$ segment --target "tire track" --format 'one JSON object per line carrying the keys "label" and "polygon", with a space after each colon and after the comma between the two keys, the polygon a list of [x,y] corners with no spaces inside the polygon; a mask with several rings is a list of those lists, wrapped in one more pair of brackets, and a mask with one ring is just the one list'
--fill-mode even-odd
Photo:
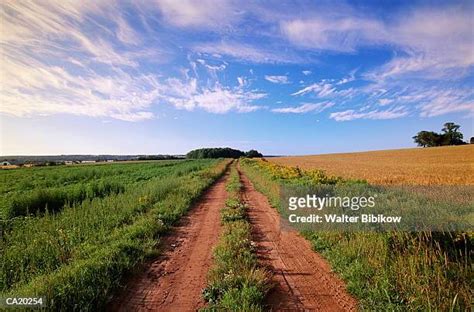
{"label": "tire track", "polygon": [[347,293],[344,282],[339,279],[331,270],[330,265],[318,254],[312,250],[310,243],[294,230],[287,227],[283,230],[280,226],[280,217],[276,209],[271,207],[266,197],[255,189],[252,182],[239,170],[243,187],[243,198],[249,208],[248,212],[254,239],[257,245],[257,253],[260,261],[274,273],[273,280],[275,286],[266,299],[267,308],[274,311],[356,311],[358,302]]}
{"label": "tire track", "polygon": [[186,216],[181,219],[180,225],[173,229],[169,235],[165,236],[160,244],[163,248],[163,254],[152,262],[148,264],[145,270],[129,280],[124,290],[110,304],[107,310],[114,311],[195,311],[206,305],[200,293],[206,285],[207,274],[212,262],[212,251],[219,238],[220,228],[220,210],[225,204],[227,193],[225,188],[229,170],[228,168],[226,174],[207,190]]}

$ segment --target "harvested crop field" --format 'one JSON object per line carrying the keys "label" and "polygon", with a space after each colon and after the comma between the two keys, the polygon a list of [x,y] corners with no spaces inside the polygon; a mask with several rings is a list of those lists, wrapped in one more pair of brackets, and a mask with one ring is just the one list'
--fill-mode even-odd
{"label": "harvested crop field", "polygon": [[372,184],[395,185],[474,185],[474,145],[466,145],[462,146],[453,146],[376,151],[366,152],[333,154],[302,156],[268,158],[269,161],[282,165],[295,166],[305,169],[322,169],[331,175],[335,175],[353,179],[365,179]]}

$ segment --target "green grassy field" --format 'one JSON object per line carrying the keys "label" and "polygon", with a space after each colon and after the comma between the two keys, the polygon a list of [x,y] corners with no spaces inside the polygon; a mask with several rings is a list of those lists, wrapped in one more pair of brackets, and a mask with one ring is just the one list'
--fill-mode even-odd
{"label": "green grassy field", "polygon": [[54,310],[92,310],[105,304],[125,273],[147,257],[153,254],[160,235],[181,217],[206,188],[222,174],[228,162],[221,160],[194,160],[190,161],[164,161],[128,164],[111,164],[87,166],[18,169],[0,172],[2,201],[1,206],[2,216],[0,232],[0,250],[2,255],[0,266],[0,296],[47,296],[48,308]]}

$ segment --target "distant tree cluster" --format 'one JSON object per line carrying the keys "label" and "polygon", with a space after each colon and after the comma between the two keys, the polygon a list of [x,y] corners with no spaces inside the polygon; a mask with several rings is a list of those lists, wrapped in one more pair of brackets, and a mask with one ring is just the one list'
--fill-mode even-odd
{"label": "distant tree cluster", "polygon": [[254,150],[252,149],[245,153],[245,156],[249,158],[260,158],[264,156],[256,150]]}
{"label": "distant tree cluster", "polygon": [[450,145],[462,145],[467,143],[463,141],[463,133],[459,132],[460,126],[452,122],[447,122],[442,129],[442,133],[439,133],[431,131],[420,131],[417,135],[413,137],[414,141],[418,146],[427,147],[441,146]]}
{"label": "distant tree cluster", "polygon": [[182,157],[181,157],[173,155],[142,155],[138,156],[137,160],[174,160],[184,158]]}
{"label": "distant tree cluster", "polygon": [[259,157],[263,157],[263,155],[255,150],[251,150],[246,152],[226,147],[228,148],[203,148],[190,151],[186,154],[186,158],[194,159],[211,158],[233,158],[248,157],[252,158]]}

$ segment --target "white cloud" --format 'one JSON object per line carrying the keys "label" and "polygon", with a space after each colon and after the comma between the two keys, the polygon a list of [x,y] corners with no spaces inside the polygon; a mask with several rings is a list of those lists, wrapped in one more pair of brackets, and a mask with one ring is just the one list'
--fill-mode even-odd
{"label": "white cloud", "polygon": [[111,117],[117,119],[125,121],[134,122],[135,122],[152,119],[156,116],[151,112],[137,112],[135,113],[120,113],[112,114]]}
{"label": "white cloud", "polygon": [[453,6],[445,8],[423,8],[417,9],[399,18],[396,24],[388,26],[391,36],[390,42],[405,50],[407,56],[397,56],[380,68],[369,73],[367,77],[375,80],[395,78],[405,75],[416,75],[421,78],[432,79],[442,79],[465,75],[468,67],[474,65],[474,58],[473,47],[474,43],[472,30],[474,26],[472,11],[461,6]]}
{"label": "white cloud", "polygon": [[[379,80],[383,80],[389,78],[396,78],[402,75],[409,73],[413,74],[425,70],[431,71],[439,69],[438,67],[440,64],[436,60],[427,58],[426,56],[420,55],[411,55],[413,56],[401,57],[396,57],[391,60],[387,63],[365,74],[364,77],[367,79],[376,81]],[[424,73],[419,77],[422,78],[427,73]],[[435,78],[432,75],[431,78]]]}
{"label": "white cloud", "polygon": [[197,27],[206,28],[218,31],[224,27],[228,27],[237,21],[240,17],[239,11],[236,2],[225,0],[220,1],[204,0],[182,0],[178,1],[172,0],[158,0],[157,4],[165,20],[172,25],[180,27]]}
{"label": "white cloud", "polygon": [[[27,116],[37,114],[45,115],[62,113],[95,117],[108,117],[128,121],[137,121],[154,118],[151,106],[158,102],[169,103],[180,109],[194,110],[199,109],[214,113],[225,113],[230,111],[247,112],[259,109],[253,102],[264,97],[264,93],[244,90],[245,84],[232,88],[223,86],[216,82],[200,88],[197,78],[189,78],[189,71],[184,71],[187,78],[183,81],[173,77],[161,82],[157,74],[145,74],[141,71],[139,59],[144,56],[149,60],[154,56],[140,45],[142,39],[138,34],[127,22],[114,1],[102,6],[93,2],[88,5],[60,2],[62,3],[43,2],[39,3],[9,2],[2,4],[2,24],[0,39],[5,48],[0,51],[2,62],[0,69],[0,77],[11,77],[1,85],[2,103],[0,112],[18,116]],[[202,65],[217,82],[217,74],[226,68],[225,62],[216,64],[199,59],[192,63],[196,74],[196,62]],[[187,12],[178,23],[184,23],[185,19],[204,13],[195,13]],[[115,25],[113,31],[109,26],[104,20]],[[94,25],[94,33],[85,31]],[[118,49],[124,45],[128,47]]]}
{"label": "white cloud", "polygon": [[461,112],[467,112],[469,117],[474,117],[474,101],[462,103],[455,103],[447,101],[441,98],[442,99],[436,99],[429,103],[422,106],[422,110],[421,111],[420,116],[425,117],[431,117],[443,115],[452,113]]}
{"label": "white cloud", "polygon": [[451,113],[462,112],[466,112],[469,117],[474,117],[474,100],[464,100],[455,95],[445,94],[447,95],[440,95],[421,105],[421,109],[420,116],[425,117],[431,117],[438,116]]}
{"label": "white cloud", "polygon": [[289,83],[288,77],[284,75],[265,75],[265,80],[266,80],[273,83],[280,84],[285,84]]}
{"label": "white cloud", "polygon": [[118,17],[116,18],[117,28],[116,35],[118,39],[122,42],[126,44],[134,45],[138,45],[141,41],[140,35],[133,29],[123,17]]}
{"label": "white cloud", "polygon": [[295,45],[308,49],[352,53],[362,47],[383,46],[392,48],[402,52],[384,66],[369,73],[366,77],[374,80],[378,80],[408,74],[418,74],[425,79],[442,78],[465,74],[468,67],[474,65],[473,41],[472,30],[474,26],[474,20],[472,16],[472,6],[465,4],[437,7],[418,7],[395,14],[389,19],[384,20],[365,15],[364,13],[348,7],[331,11],[311,12],[305,17],[283,19],[280,23],[281,34]]}
{"label": "white cloud", "polygon": [[390,104],[394,101],[393,99],[383,98],[382,99],[378,99],[380,100],[378,101],[381,106],[385,106]]}
{"label": "white cloud", "polygon": [[[223,71],[227,68],[226,64],[210,64],[204,60],[202,59],[197,59],[196,62],[202,65],[213,80],[218,81],[218,73]],[[196,63],[191,61],[190,63],[193,69],[194,74],[197,75],[197,72]]]}
{"label": "white cloud", "polygon": [[355,81],[355,74],[357,70],[358,69],[351,71],[348,76],[343,78],[336,83],[336,85],[340,85],[345,84],[350,82]]}
{"label": "white cloud", "polygon": [[[108,3],[98,2],[83,3],[62,1],[20,2],[1,2],[1,16],[0,41],[4,47],[0,50],[1,59],[0,76],[9,78],[2,81],[1,92],[2,103],[0,112],[17,116],[48,115],[62,113],[95,117],[108,117],[129,121],[135,121],[154,118],[154,114],[148,110],[159,94],[160,85],[154,75],[131,72],[139,66],[138,58],[156,56],[156,49],[152,54],[146,49],[136,47],[141,41],[141,37],[128,23],[121,14],[118,4],[113,1]],[[116,46],[123,46],[120,51]]]}
{"label": "white cloud", "polygon": [[400,107],[389,110],[384,111],[374,110],[366,112],[361,111],[357,112],[354,110],[349,110],[331,113],[329,118],[339,121],[348,121],[358,119],[365,119],[378,120],[393,119],[403,117],[408,115],[408,111],[404,107]]}
{"label": "white cloud", "polygon": [[342,16],[316,15],[311,18],[301,19],[295,19],[281,22],[280,26],[283,35],[291,42],[301,47],[322,50],[329,50],[343,52],[354,52],[358,47],[369,43],[382,41],[387,34],[382,23],[374,19],[366,18],[360,18],[349,16]]}
{"label": "white cloud", "polygon": [[235,88],[225,87],[217,83],[211,87],[199,87],[196,79],[192,79],[184,82],[174,78],[168,79],[163,100],[173,105],[177,108],[192,111],[196,109],[202,109],[211,113],[221,114],[233,111],[244,113],[254,111],[262,107],[252,104],[256,100],[264,98],[266,94],[254,91],[246,91],[240,86]]}
{"label": "white cloud", "polygon": [[[369,85],[367,89],[363,91],[370,94],[367,100],[370,102],[375,100],[378,105],[383,106],[389,106],[395,103],[408,104],[414,109],[418,109],[421,117],[430,117],[459,112],[465,112],[469,115],[473,115],[474,97],[474,91],[469,87],[452,86],[444,82],[434,83],[423,83],[419,82],[415,84],[401,80],[397,82],[390,82],[382,81],[374,85]],[[382,90],[381,92],[373,91],[374,90]]]}
{"label": "white cloud", "polygon": [[[140,39],[138,35],[121,15],[120,10],[114,2],[108,4],[96,2],[90,2],[87,6],[74,2],[63,2],[59,4],[54,1],[26,2],[1,2],[2,12],[2,27],[0,31],[0,42],[6,45],[5,52],[13,54],[17,51],[27,50],[34,51],[37,57],[44,56],[61,57],[65,54],[80,53],[80,57],[88,57],[95,61],[107,64],[124,65],[136,67],[138,63],[133,59],[134,53],[118,52],[108,37],[114,30],[103,21],[106,19],[115,23],[116,35],[123,43],[132,44],[138,43]],[[86,25],[95,25],[95,32],[86,32]],[[102,20],[94,19],[93,16],[102,16]],[[135,51],[135,56],[140,55],[141,49]]]}
{"label": "white cloud", "polygon": [[130,75],[119,69],[114,69],[114,73],[104,77],[92,72],[84,76],[77,76],[70,73],[61,67],[45,65],[23,57],[22,62],[11,59],[4,61],[0,69],[0,75],[4,77],[12,77],[2,84],[2,104],[0,108],[1,112],[17,116],[26,116],[34,114],[52,114],[63,113],[96,117],[109,117],[124,120],[134,120],[152,118],[152,113],[145,111],[152,103],[157,96],[159,85],[152,76],[140,75]]}
{"label": "white cloud", "polygon": [[238,78],[237,76],[238,88],[242,89],[250,86],[253,80],[255,79],[248,78],[244,76],[239,76]]}
{"label": "white cloud", "polygon": [[238,60],[253,63],[295,63],[302,62],[303,59],[290,52],[284,53],[264,49],[259,47],[237,42],[224,42],[215,42],[198,44],[191,48],[197,52],[206,53],[210,55],[224,55],[232,57]]}
{"label": "white cloud", "polygon": [[224,64],[216,65],[212,65],[207,63],[202,59],[197,59],[198,64],[199,63],[208,69],[208,70],[213,72],[222,71],[226,69],[226,65]]}
{"label": "white cloud", "polygon": [[299,95],[303,95],[312,92],[316,94],[321,97],[326,97],[336,92],[336,88],[331,84],[324,81],[317,83],[315,83],[300,90],[291,94],[294,96]]}
{"label": "white cloud", "polygon": [[[201,109],[215,113],[252,111],[261,107],[253,103],[265,96],[262,92],[249,89],[251,78],[229,76],[225,56],[234,60],[253,63],[296,63],[306,66],[312,50],[352,53],[363,47],[383,47],[394,51],[393,60],[362,75],[373,82],[370,87],[345,86],[355,79],[355,71],[340,80],[322,80],[291,94],[295,96],[307,95],[327,99],[353,109],[335,113],[334,119],[382,118],[403,115],[406,111],[393,108],[394,104],[410,105],[410,111],[417,109],[421,116],[428,117],[455,112],[472,113],[472,91],[467,92],[456,83],[467,74],[471,74],[474,63],[472,8],[462,4],[431,8],[421,7],[405,10],[386,19],[371,16],[348,6],[302,10],[298,4],[281,14],[281,7],[252,4],[233,1],[181,1],[161,0],[128,4],[116,0],[78,2],[45,0],[40,2],[0,1],[0,45],[0,76],[4,78],[0,87],[2,104],[0,112],[18,116],[62,113],[134,121],[153,118],[152,106],[158,103],[169,103],[180,109],[194,110]],[[163,77],[149,62],[163,61],[162,55],[178,55],[177,50],[200,58],[190,62],[192,69],[182,69],[184,80]],[[297,107],[276,108],[282,112],[318,111],[316,104],[307,103]],[[359,94],[367,99],[365,111],[357,108],[363,104],[348,101]],[[268,76],[264,78],[275,83],[288,83],[288,76]],[[184,36],[171,44],[166,41],[176,35],[175,31]],[[239,84],[235,87],[223,86],[219,81],[235,82]],[[247,36],[251,26],[258,26],[251,36]],[[170,30],[170,25],[187,30]],[[311,70],[303,70],[301,74],[310,75]],[[193,31],[207,31],[196,36]],[[386,106],[387,111],[379,111],[380,106]],[[163,52],[166,46],[174,51]],[[159,36],[165,31],[171,31],[165,36]],[[211,38],[226,38],[216,42]]]}
{"label": "white cloud", "polygon": [[292,113],[299,114],[303,113],[312,112],[319,113],[326,109],[331,107],[335,104],[331,102],[323,102],[321,103],[305,103],[299,106],[295,107],[276,108],[271,110],[272,112],[279,113]]}

